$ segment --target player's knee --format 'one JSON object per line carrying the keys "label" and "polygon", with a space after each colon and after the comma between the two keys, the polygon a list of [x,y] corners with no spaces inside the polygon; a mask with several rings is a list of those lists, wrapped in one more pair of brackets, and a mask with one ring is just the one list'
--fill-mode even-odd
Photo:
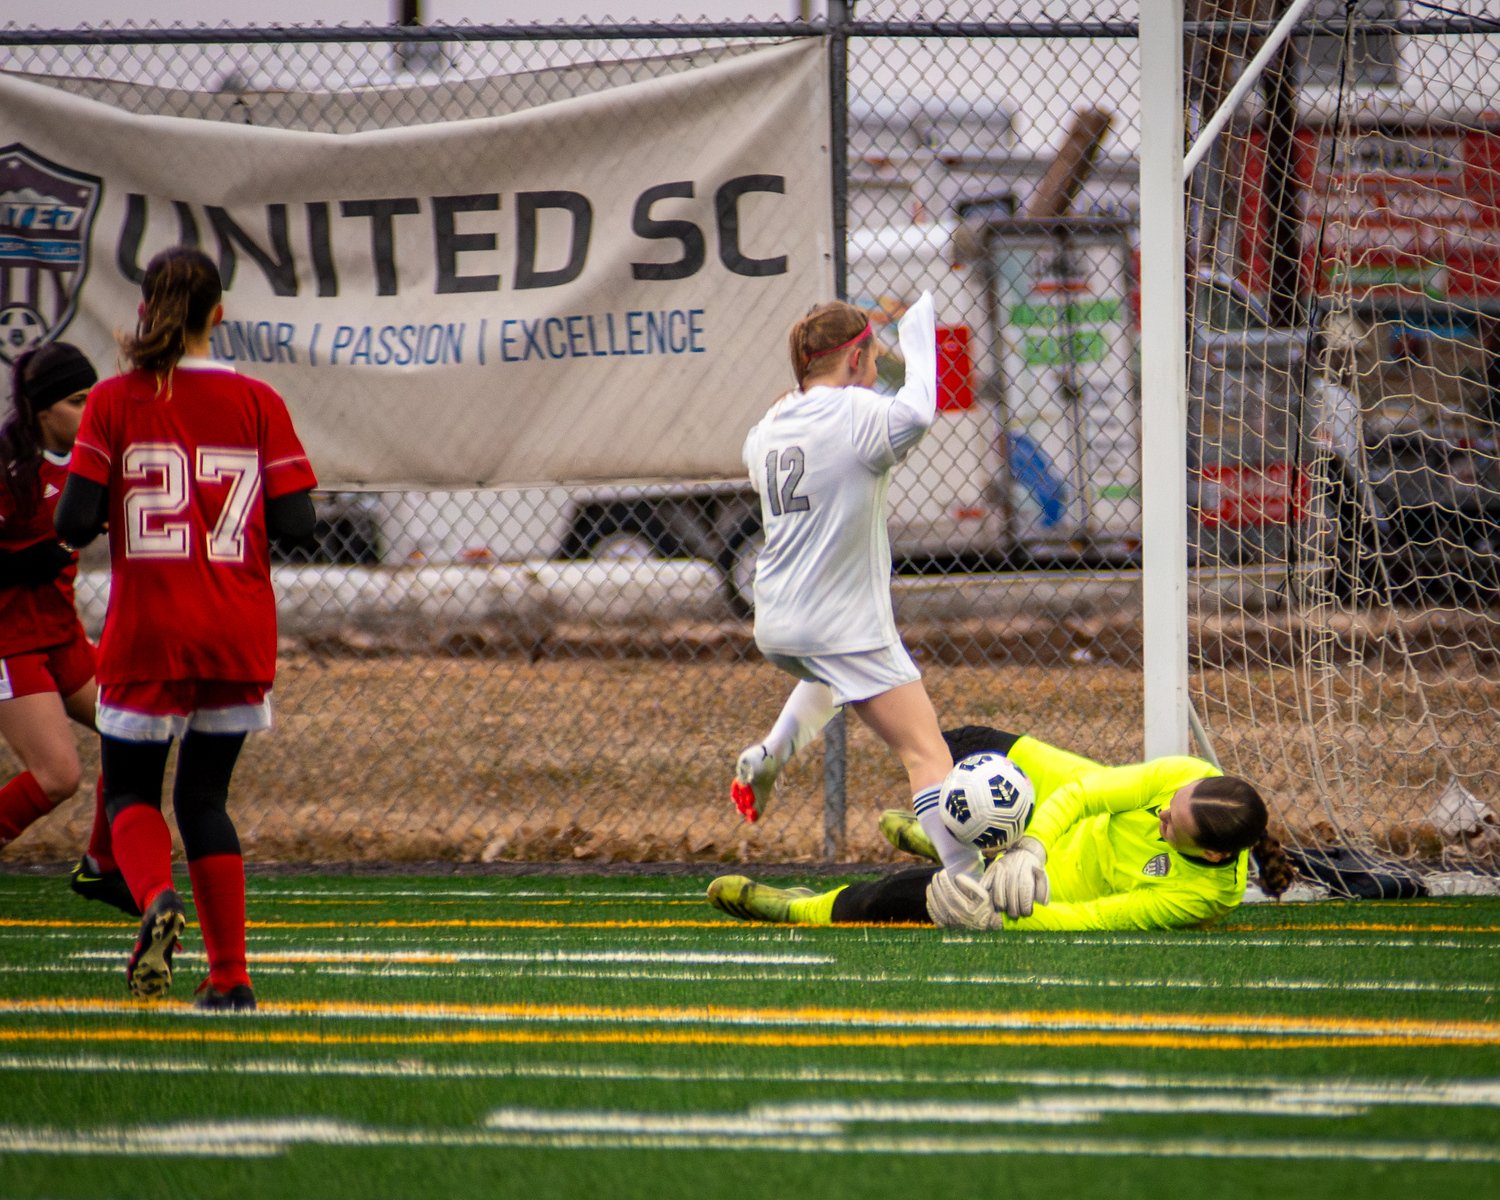
{"label": "player's knee", "polygon": [[72,797],[79,789],[81,782],[81,766],[75,759],[72,763],[64,761],[38,763],[31,768],[31,774],[53,807]]}
{"label": "player's knee", "polygon": [[174,797],[174,810],[186,857],[191,861],[212,855],[241,853],[236,828],[227,811],[227,792],[213,788],[201,789],[178,789]]}

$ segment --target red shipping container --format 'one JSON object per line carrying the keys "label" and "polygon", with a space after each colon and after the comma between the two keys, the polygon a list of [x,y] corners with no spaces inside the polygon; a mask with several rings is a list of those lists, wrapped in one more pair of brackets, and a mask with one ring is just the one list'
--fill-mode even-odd
{"label": "red shipping container", "polygon": [[970,351],[970,329],[965,325],[949,326],[940,324],[936,328],[937,354],[937,391],[939,411],[956,411],[970,409],[974,402],[973,369]]}
{"label": "red shipping container", "polygon": [[1289,461],[1267,462],[1261,469],[1235,464],[1204,465],[1200,473],[1204,488],[1200,498],[1199,520],[1206,527],[1222,527],[1233,530],[1301,522],[1308,509],[1312,491],[1307,476]]}

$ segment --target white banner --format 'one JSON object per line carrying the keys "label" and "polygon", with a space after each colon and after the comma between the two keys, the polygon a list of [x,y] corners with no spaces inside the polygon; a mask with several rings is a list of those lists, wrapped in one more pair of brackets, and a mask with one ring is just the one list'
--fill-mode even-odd
{"label": "white banner", "polygon": [[215,354],[283,392],[325,488],[463,487],[626,478],[739,476],[743,434],[790,381],[783,337],[795,316],[833,293],[827,87],[821,43],[801,40],[700,68],[493,117],[341,135],[139,114],[0,73],[0,356],[8,360],[42,336],[79,343],[107,375],[115,366],[113,330],[133,325],[143,264],[166,245],[194,241],[221,264],[227,320],[214,336]]}

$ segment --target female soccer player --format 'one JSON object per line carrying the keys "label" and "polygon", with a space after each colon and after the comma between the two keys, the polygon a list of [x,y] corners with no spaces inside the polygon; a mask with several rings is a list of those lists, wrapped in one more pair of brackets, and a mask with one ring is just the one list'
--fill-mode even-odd
{"label": "female soccer player", "polygon": [[[1253,786],[1192,757],[1167,757],[1128,766],[1108,767],[1032,737],[971,725],[944,734],[954,760],[986,749],[1006,754],[1031,777],[1038,798],[1026,835],[991,864],[985,875],[985,904],[970,904],[932,884],[941,873],[931,867],[906,870],[875,881],[856,883],[818,895],[804,889],[775,889],[736,875],[714,879],[707,894],[712,905],[743,919],[807,923],[913,922],[986,929],[1052,930],[1171,929],[1212,924],[1234,909],[1244,897],[1249,856],[1256,857],[1262,890],[1280,896],[1295,874],[1279,844],[1267,834],[1267,807]],[[897,847],[932,858],[937,855],[905,813],[891,811],[882,818],[882,830]]]}
{"label": "female soccer player", "polygon": [[111,594],[100,646],[98,716],[106,794],[117,860],[144,916],[125,974],[137,997],[156,997],[172,984],[172,958],[185,923],[185,909],[173,885],[170,834],[161,812],[164,771],[171,742],[180,738],[173,799],[210,971],[196,1002],[209,1010],[255,1008],[245,952],[245,880],[239,840],[226,806],[231,775],[246,733],[268,728],[276,652],[276,615],[270,575],[268,535],[306,539],[315,521],[309,491],[317,482],[281,398],[273,389],[210,359],[210,331],[223,319],[220,276],[212,261],[197,250],[177,246],[154,257],[146,268],[137,330],[120,338],[122,352],[135,369],[99,383],[90,397],[57,519],[58,532],[73,545],[87,544],[108,520],[112,566]]}
{"label": "female soccer player", "polygon": [[891,563],[885,509],[890,474],[932,426],[936,410],[936,341],[932,297],[925,293],[901,319],[899,337],[906,364],[905,384],[893,397],[876,393],[876,347],[870,320],[858,309],[841,301],[816,307],[794,325],[788,342],[797,387],[780,398],[747,436],[742,455],[760,499],[765,539],[754,581],[756,643],[767,659],[800,680],[787,704],[797,731],[776,729],[767,741],[740,754],[731,794],[746,819],[757,819],[782,764],[842,706],[847,704],[898,754],[907,772],[916,815],[947,866],[978,880],[980,856],[948,833],[936,813],[937,788],[952,765],[932,704],[895,627],[889,582]]}
{"label": "female soccer player", "polygon": [[[13,840],[29,825],[76,793],[82,769],[69,720],[93,730],[96,698],[95,651],[77,617],[73,598],[78,557],[60,543],[52,524],[88,393],[98,377],[85,355],[70,343],[52,342],[22,354],[13,365],[11,413],[0,430],[0,733],[22,763],[23,772],[0,788],[0,847]],[[96,812],[88,850],[73,873],[74,891],[138,913],[115,867],[101,788],[96,788]]]}

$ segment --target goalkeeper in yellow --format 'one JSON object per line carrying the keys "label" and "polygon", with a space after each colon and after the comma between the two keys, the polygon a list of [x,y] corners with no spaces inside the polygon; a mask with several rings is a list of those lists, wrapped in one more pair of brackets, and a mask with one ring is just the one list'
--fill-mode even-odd
{"label": "goalkeeper in yellow", "polygon": [[[733,875],[714,880],[707,891],[710,904],[742,919],[814,924],[902,922],[987,930],[1159,930],[1203,926],[1223,918],[1243,900],[1250,856],[1255,855],[1263,891],[1279,896],[1295,873],[1278,843],[1268,835],[1267,806],[1253,786],[1193,757],[1179,756],[1112,768],[1034,738],[977,725],[943,733],[955,761],[982,750],[1004,753],[1027,774],[1036,789],[1036,803],[1026,834],[989,864],[981,881],[936,867],[920,867],[818,894],[806,889],[779,889]],[[897,848],[938,860],[914,815],[894,809],[881,817],[882,832]]]}

